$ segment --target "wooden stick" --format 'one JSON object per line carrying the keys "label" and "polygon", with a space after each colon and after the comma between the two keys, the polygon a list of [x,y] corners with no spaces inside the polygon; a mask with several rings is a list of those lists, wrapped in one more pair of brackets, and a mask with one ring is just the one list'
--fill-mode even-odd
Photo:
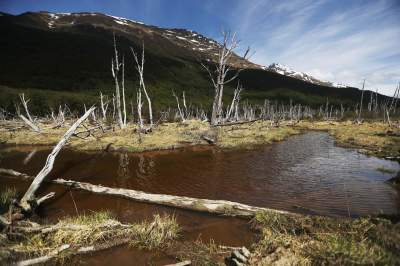
{"label": "wooden stick", "polygon": [[37,264],[46,262],[57,256],[58,254],[67,249],[71,247],[70,246],[69,244],[64,244],[66,245],[63,245],[59,248],[51,252],[47,255],[40,257],[32,259],[25,260],[19,262],[15,264],[18,266],[25,266]]}

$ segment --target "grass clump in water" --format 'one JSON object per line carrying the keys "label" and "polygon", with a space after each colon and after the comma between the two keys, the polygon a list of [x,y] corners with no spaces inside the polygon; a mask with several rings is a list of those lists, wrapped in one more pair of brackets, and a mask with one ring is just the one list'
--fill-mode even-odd
{"label": "grass clump in water", "polygon": [[151,222],[146,221],[139,224],[133,225],[133,234],[131,244],[136,247],[148,249],[158,248],[168,246],[169,242],[175,239],[179,236],[180,228],[176,220],[176,216],[169,216],[167,215],[161,216],[157,214],[153,216],[153,221]]}
{"label": "grass clump in water", "polygon": [[388,220],[377,218],[369,218],[349,219],[312,216],[289,215],[262,212],[257,214],[253,222],[255,226],[261,230],[262,234],[261,239],[255,246],[256,254],[255,259],[258,263],[270,265],[279,264],[312,265],[351,265],[355,264],[368,265],[395,265],[400,263],[400,224],[394,224]]}
{"label": "grass clump in water", "polygon": [[382,173],[387,174],[393,174],[397,172],[393,169],[391,169],[383,167],[379,167],[377,168],[376,169],[376,170]]}
{"label": "grass clump in water", "polygon": [[0,211],[2,212],[6,210],[9,206],[12,200],[17,198],[17,192],[15,188],[13,187],[6,187],[6,188],[0,191]]}
{"label": "grass clump in water", "polygon": [[163,215],[165,216],[155,215],[153,221],[134,224],[122,224],[117,220],[108,212],[98,212],[87,215],[80,215],[76,217],[68,217],[61,220],[56,225],[46,226],[40,226],[39,230],[24,233],[24,240],[19,242],[15,241],[8,242],[2,250],[8,251],[8,256],[7,261],[12,263],[18,260],[45,255],[53,251],[66,244],[70,245],[70,248],[58,255],[58,259],[68,257],[81,248],[105,246],[113,246],[112,244],[117,242],[128,243],[135,247],[150,249],[163,248],[178,237],[179,227],[174,216]]}

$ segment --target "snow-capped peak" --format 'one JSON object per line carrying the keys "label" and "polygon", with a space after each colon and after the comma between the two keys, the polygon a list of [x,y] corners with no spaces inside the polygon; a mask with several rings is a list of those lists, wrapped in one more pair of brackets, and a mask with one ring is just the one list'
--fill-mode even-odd
{"label": "snow-capped peak", "polygon": [[287,66],[277,63],[273,63],[267,67],[263,67],[263,69],[283,75],[295,78],[315,84],[328,86],[337,87],[347,87],[349,86],[343,84],[337,83],[333,83],[331,82],[318,79],[310,75],[303,72],[294,71],[294,70]]}

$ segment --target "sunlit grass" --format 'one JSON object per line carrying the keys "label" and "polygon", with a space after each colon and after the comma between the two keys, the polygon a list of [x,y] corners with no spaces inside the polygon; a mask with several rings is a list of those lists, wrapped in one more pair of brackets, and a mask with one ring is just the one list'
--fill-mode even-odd
{"label": "sunlit grass", "polygon": [[257,214],[253,222],[262,232],[261,240],[255,245],[255,249],[261,261],[266,264],[278,264],[284,260],[289,260],[291,265],[395,265],[400,263],[400,224],[393,224],[387,220],[375,218],[366,218],[352,219],[311,216],[296,216],[262,212]]}
{"label": "sunlit grass", "polygon": [[68,244],[72,248],[60,255],[60,258],[70,255],[70,251],[78,248],[106,244],[125,239],[131,246],[150,250],[165,247],[174,241],[179,236],[180,228],[174,216],[164,215],[155,215],[153,220],[138,223],[126,224],[122,224],[117,220],[108,212],[95,212],[95,213],[63,218],[49,229],[25,234],[23,241],[10,242],[3,246],[3,251],[8,251],[8,255],[13,257],[11,260],[45,255],[63,245]]}

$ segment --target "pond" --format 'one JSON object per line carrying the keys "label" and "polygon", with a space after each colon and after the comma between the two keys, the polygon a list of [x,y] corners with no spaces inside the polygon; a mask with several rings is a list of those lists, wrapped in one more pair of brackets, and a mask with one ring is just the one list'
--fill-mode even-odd
{"label": "pond", "polygon": [[[122,187],[156,193],[186,196],[201,198],[230,200],[251,205],[311,214],[334,216],[350,216],[355,217],[376,214],[398,214],[400,210],[400,194],[398,190],[386,182],[400,170],[400,165],[396,162],[363,155],[355,150],[336,146],[334,140],[328,133],[311,131],[292,137],[285,141],[252,149],[226,150],[210,147],[199,147],[168,151],[135,153],[80,152],[65,150],[59,154],[51,178],[65,178],[113,187]],[[57,191],[57,198],[42,209],[41,213],[50,219],[56,219],[67,214],[72,215],[90,210],[111,209],[122,221],[134,221],[151,217],[156,212],[175,213],[184,228],[184,239],[195,240],[199,235],[206,241],[213,239],[218,243],[229,245],[249,245],[253,239],[250,227],[247,222],[240,219],[213,217],[209,215],[117,199],[69,190],[52,185],[45,188],[46,191]],[[12,169],[34,175],[41,169],[49,152],[47,147],[6,147],[0,150],[0,167]],[[11,185],[23,190],[28,185],[14,180],[1,179],[2,186]],[[108,253],[113,254],[117,251],[121,264],[133,254],[117,249]],[[154,253],[141,258],[154,261],[164,256]]]}

